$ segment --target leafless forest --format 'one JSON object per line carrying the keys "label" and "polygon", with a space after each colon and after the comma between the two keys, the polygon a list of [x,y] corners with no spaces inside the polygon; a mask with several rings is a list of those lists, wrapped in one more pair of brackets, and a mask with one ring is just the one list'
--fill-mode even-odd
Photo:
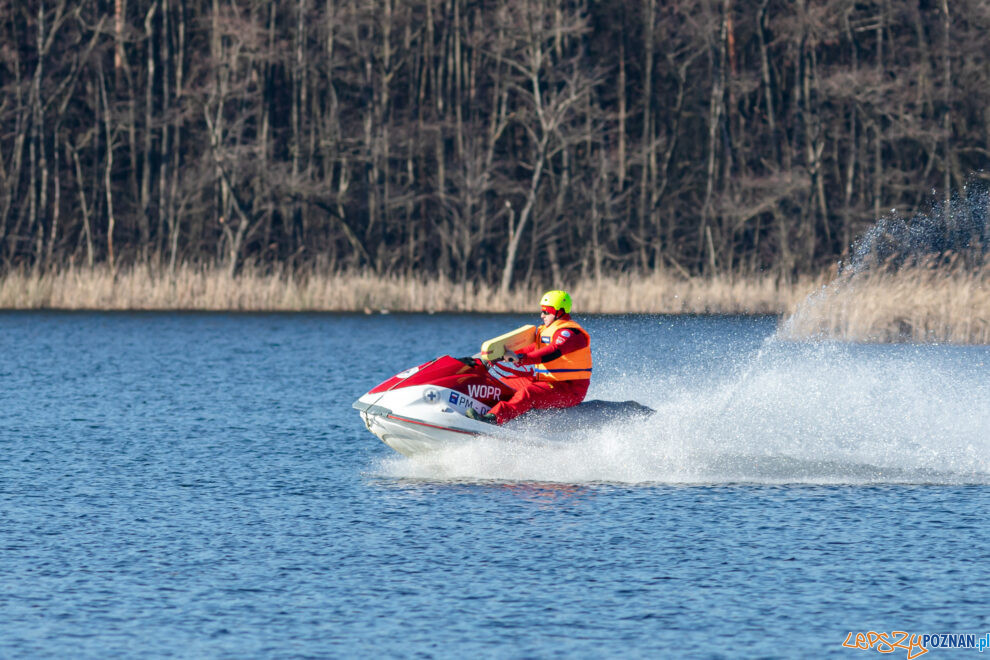
{"label": "leafless forest", "polygon": [[893,207],[908,217],[983,174],[990,151],[990,4],[984,0],[613,0],[290,0],[0,0],[0,270],[47,270],[61,266],[206,264],[236,273],[242,266],[370,271],[382,275],[427,274],[507,288],[513,283],[659,270],[695,275],[768,271],[791,275],[822,269],[846,252],[858,234]]}

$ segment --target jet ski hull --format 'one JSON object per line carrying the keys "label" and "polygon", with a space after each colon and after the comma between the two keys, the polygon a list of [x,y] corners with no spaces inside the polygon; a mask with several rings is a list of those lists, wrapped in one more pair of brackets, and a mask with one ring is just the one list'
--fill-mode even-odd
{"label": "jet ski hull", "polygon": [[439,426],[389,413],[385,415],[363,412],[361,416],[368,429],[392,449],[406,456],[411,456],[434,452],[462,443],[467,439],[479,435],[475,432]]}
{"label": "jet ski hull", "polygon": [[358,409],[367,428],[391,448],[407,456],[425,453],[455,446],[479,435],[497,433],[498,427],[468,418],[463,412],[469,405],[483,412],[487,411],[488,407],[454,390],[430,385],[421,385],[390,390],[384,393],[370,392],[354,402],[353,407]]}
{"label": "jet ski hull", "polygon": [[502,382],[494,378],[479,360],[443,357],[398,374],[373,389],[354,402],[368,430],[397,452],[407,456],[425,454],[463,445],[479,436],[560,438],[617,421],[641,418],[653,413],[652,409],[635,402],[588,401],[572,408],[552,410],[534,410],[502,426],[496,426],[465,416],[468,408],[484,414],[500,400],[506,399],[514,392]]}

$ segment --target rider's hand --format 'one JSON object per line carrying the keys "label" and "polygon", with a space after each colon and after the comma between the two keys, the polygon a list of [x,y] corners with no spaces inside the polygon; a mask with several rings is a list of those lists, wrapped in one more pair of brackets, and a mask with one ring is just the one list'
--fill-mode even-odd
{"label": "rider's hand", "polygon": [[521,354],[519,354],[513,351],[506,351],[503,359],[508,362],[514,364],[518,362],[521,358]]}

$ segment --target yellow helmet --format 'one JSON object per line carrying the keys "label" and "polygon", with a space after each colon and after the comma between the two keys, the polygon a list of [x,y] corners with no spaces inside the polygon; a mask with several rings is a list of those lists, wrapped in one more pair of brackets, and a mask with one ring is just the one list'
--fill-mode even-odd
{"label": "yellow helmet", "polygon": [[570,296],[566,291],[558,290],[545,292],[540,302],[541,308],[550,307],[556,310],[561,310],[565,313],[569,314],[572,307],[572,300]]}

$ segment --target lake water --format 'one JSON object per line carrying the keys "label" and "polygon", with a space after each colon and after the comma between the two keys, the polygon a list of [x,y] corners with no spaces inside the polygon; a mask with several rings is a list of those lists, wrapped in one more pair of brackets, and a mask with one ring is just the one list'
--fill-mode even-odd
{"label": "lake water", "polygon": [[[849,633],[895,631],[986,635],[990,626],[990,348],[786,343],[774,339],[775,319],[628,316],[583,318],[592,335],[597,369],[589,398],[636,399],[659,411],[650,421],[615,425],[552,445],[527,437],[511,443],[480,439],[422,461],[395,454],[366,430],[350,403],[385,377],[441,354],[472,355],[482,340],[537,318],[515,316],[6,313],[0,324],[0,657],[511,657],[868,657],[877,652],[842,648]],[[931,648],[931,656],[976,653]]]}

